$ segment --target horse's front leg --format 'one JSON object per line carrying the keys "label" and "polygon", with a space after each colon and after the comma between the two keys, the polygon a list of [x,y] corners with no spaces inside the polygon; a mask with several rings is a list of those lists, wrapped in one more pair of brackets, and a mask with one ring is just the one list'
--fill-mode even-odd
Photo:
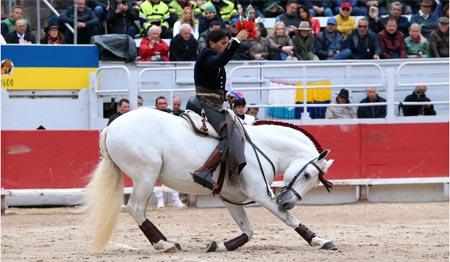
{"label": "horse's front leg", "polygon": [[253,234],[253,230],[249,220],[245,211],[243,207],[224,202],[229,211],[233,218],[240,228],[243,233],[239,236],[225,242],[217,243],[216,241],[212,241],[208,246],[206,252],[217,252],[232,251],[238,248],[248,242],[252,238]]}
{"label": "horse's front leg", "polygon": [[317,246],[322,249],[333,250],[337,250],[336,246],[329,240],[321,238],[315,233],[300,222],[296,217],[285,210],[280,210],[275,200],[268,197],[263,197],[260,199],[256,199],[254,200],[260,203],[289,226],[293,228],[296,232],[312,246]]}

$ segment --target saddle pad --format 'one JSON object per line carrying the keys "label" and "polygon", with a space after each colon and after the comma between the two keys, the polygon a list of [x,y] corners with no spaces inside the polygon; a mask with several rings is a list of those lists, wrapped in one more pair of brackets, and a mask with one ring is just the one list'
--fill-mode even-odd
{"label": "saddle pad", "polygon": [[206,122],[206,125],[207,131],[203,131],[203,126],[202,117],[193,111],[189,110],[187,110],[183,113],[186,115],[180,115],[186,120],[186,124],[196,133],[205,136],[210,136],[215,138],[219,138],[218,134],[215,130],[210,123]]}

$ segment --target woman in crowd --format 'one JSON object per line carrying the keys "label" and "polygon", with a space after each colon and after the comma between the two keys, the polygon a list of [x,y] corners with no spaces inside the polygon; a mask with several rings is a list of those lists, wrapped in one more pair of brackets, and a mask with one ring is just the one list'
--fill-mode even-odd
{"label": "woman in crowd", "polygon": [[413,23],[410,27],[410,36],[405,39],[405,43],[407,51],[407,57],[410,58],[426,58],[430,57],[429,50],[429,43],[427,39],[421,34],[421,28],[419,24],[415,23]]}
{"label": "woman in crowd", "polygon": [[192,29],[192,33],[195,39],[198,39],[199,35],[199,26],[198,22],[193,15],[192,10],[190,7],[185,7],[181,16],[178,21],[176,21],[173,27],[173,37],[180,33],[180,26],[185,23],[189,24],[190,25]]}
{"label": "woman in crowd", "polygon": [[294,47],[292,41],[288,35],[284,22],[280,21],[275,24],[275,29],[272,35],[268,37],[268,41],[271,60],[287,60],[289,56],[293,58],[293,53]]}
{"label": "woman in crowd", "polygon": [[255,36],[250,42],[250,44],[249,55],[252,60],[267,60],[270,58],[269,51],[268,43],[267,39],[261,36],[261,34],[262,28],[257,24],[255,24]]}
{"label": "woman in crowd", "polygon": [[59,27],[57,23],[54,23],[50,22],[48,26],[44,29],[45,34],[43,38],[40,40],[41,44],[63,44],[65,43],[64,38],[59,29]]}
{"label": "woman in crowd", "polygon": [[298,10],[298,15],[300,19],[300,21],[305,21],[309,22],[311,28],[311,32],[315,33],[313,34],[315,35],[319,35],[320,33],[320,24],[319,20],[311,17],[309,12],[307,8],[305,6],[299,5]]}

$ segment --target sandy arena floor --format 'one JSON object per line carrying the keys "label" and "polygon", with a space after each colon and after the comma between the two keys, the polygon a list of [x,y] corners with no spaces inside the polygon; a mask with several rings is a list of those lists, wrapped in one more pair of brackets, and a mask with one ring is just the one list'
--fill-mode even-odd
{"label": "sandy arena floor", "polygon": [[156,209],[152,207],[148,210],[149,217],[169,239],[178,240],[184,251],[170,254],[156,252],[151,246],[129,215],[123,211],[120,215],[119,224],[114,238],[102,252],[94,253],[89,250],[89,232],[84,224],[84,214],[80,214],[77,208],[8,209],[5,215],[1,216],[1,261],[259,261],[385,261],[449,261],[449,203],[389,204],[382,204],[360,203],[361,204],[324,206],[296,206],[293,211],[302,222],[320,236],[332,240],[340,250],[326,251],[310,247],[295,231],[289,228],[262,207],[250,207],[246,209],[255,231],[252,241],[234,252],[220,253],[203,253],[210,240],[226,240],[241,234],[225,208],[211,209],[202,209],[192,208],[179,210],[174,208]]}

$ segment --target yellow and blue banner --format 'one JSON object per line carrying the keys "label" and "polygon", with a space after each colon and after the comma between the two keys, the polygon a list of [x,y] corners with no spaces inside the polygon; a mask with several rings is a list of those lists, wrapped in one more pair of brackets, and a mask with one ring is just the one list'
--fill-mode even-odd
{"label": "yellow and blue banner", "polygon": [[89,73],[96,71],[99,66],[98,48],[93,45],[78,46],[66,45],[1,45],[1,69],[2,87],[8,90],[74,90],[85,89],[89,87]]}

